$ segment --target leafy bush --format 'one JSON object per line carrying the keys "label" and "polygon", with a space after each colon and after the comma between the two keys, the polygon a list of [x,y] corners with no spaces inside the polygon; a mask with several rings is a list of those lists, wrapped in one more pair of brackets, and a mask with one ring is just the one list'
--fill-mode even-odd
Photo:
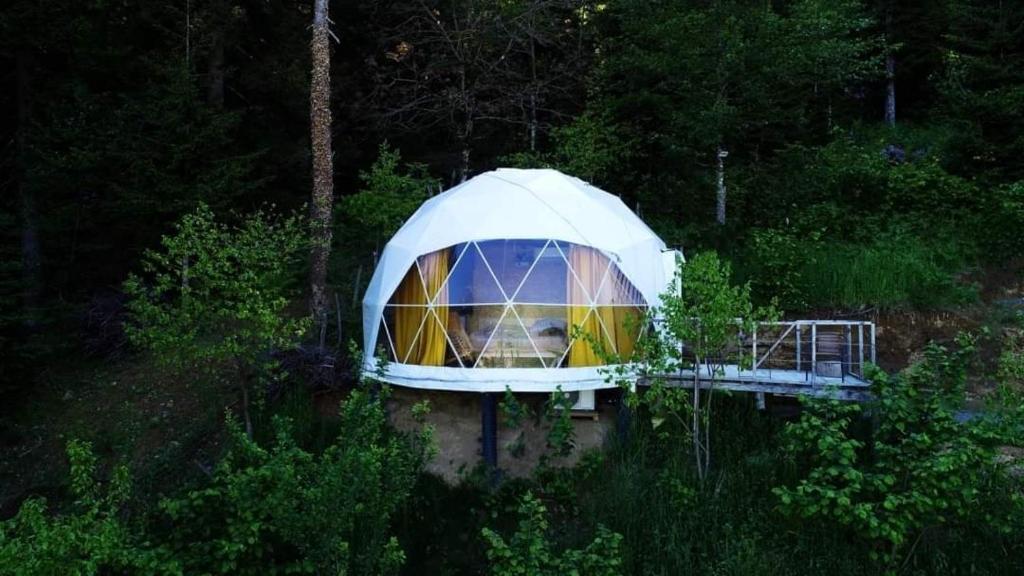
{"label": "leafy bush", "polygon": [[776,488],[784,513],[841,525],[872,545],[871,555],[893,570],[901,557],[912,554],[924,529],[978,518],[1008,533],[1024,525],[1024,498],[1017,494],[1012,499],[1013,506],[1002,510],[978,506],[984,492],[1005,490],[1005,466],[996,459],[995,446],[1003,439],[983,420],[962,421],[956,416],[963,404],[968,358],[974,353],[972,340],[961,339],[963,347],[952,353],[934,344],[927,349],[924,360],[893,378],[876,369],[871,376],[876,399],[870,408],[877,423],[869,441],[859,439],[850,432],[862,407],[832,399],[805,400],[805,411],[798,422],[789,426],[786,432],[788,452],[809,467],[796,486]]}
{"label": "leafy bush", "polygon": [[268,450],[257,445],[234,426],[233,433],[234,448],[216,469],[211,483],[180,498],[165,500],[160,506],[166,517],[165,529],[170,547],[177,552],[188,573],[259,574],[275,571],[298,573],[393,574],[400,568],[405,556],[390,529],[392,517],[408,497],[423,464],[429,444],[427,437],[404,437],[387,429],[382,395],[375,398],[368,390],[355,390],[341,405],[341,432],[335,443],[316,456],[297,447],[284,420],[277,421],[277,439]]}
{"label": "leafy bush", "polygon": [[546,516],[546,507],[528,491],[521,500],[518,512],[519,522],[517,529],[508,542],[496,532],[488,528],[483,529],[482,534],[488,545],[487,557],[491,565],[491,573],[497,576],[555,576],[572,575],[614,576],[622,574],[622,563],[619,549],[622,536],[608,530],[602,526],[598,526],[593,541],[581,550],[569,549],[559,553],[552,550],[548,538],[550,528]]}
{"label": "leafy bush", "polygon": [[17,575],[134,573],[143,574],[182,574],[182,568],[162,550],[151,546],[133,527],[122,520],[121,509],[131,492],[127,467],[117,466],[108,484],[104,487],[97,481],[96,459],[89,444],[72,440],[66,448],[70,464],[70,487],[74,501],[69,510],[54,516],[49,515],[45,500],[36,497],[25,502],[15,517],[0,524],[0,573]]}

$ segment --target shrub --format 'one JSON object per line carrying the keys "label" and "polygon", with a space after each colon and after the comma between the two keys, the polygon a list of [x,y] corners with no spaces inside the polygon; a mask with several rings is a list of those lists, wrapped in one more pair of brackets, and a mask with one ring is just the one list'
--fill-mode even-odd
{"label": "shrub", "polygon": [[217,468],[211,483],[180,498],[165,500],[162,505],[169,542],[189,573],[260,574],[269,572],[355,574],[395,574],[405,557],[390,529],[392,517],[408,498],[425,459],[429,442],[427,437],[405,437],[388,430],[382,396],[375,397],[369,390],[358,389],[341,404],[341,433],[335,443],[316,456],[296,446],[285,420],[277,420],[277,437],[271,448],[262,448],[233,426],[234,447]]}
{"label": "shrub", "polygon": [[795,486],[775,488],[782,510],[791,515],[839,524],[871,545],[871,556],[894,570],[900,557],[912,555],[924,529],[979,519],[1008,533],[1024,519],[1024,498],[1017,494],[1010,509],[998,510],[977,505],[986,492],[1005,489],[1005,466],[996,459],[995,447],[1002,439],[985,420],[959,420],[957,411],[963,406],[968,358],[974,353],[972,340],[961,338],[962,348],[952,353],[934,344],[927,349],[924,361],[891,378],[877,369],[870,375],[876,399],[869,408],[877,423],[870,441],[856,438],[850,430],[862,407],[856,404],[846,404],[834,399],[804,399],[805,410],[800,419],[786,429],[787,450],[808,468]]}
{"label": "shrub", "polygon": [[491,573],[495,576],[561,576],[571,574],[602,576],[614,576],[622,574],[622,562],[619,549],[622,536],[608,530],[602,526],[598,526],[593,541],[581,550],[572,549],[556,552],[552,550],[548,538],[549,526],[544,505],[528,491],[521,499],[518,511],[519,521],[516,531],[507,542],[500,534],[488,528],[483,529],[482,534],[488,545],[487,556],[490,563]]}
{"label": "shrub", "polygon": [[166,551],[150,546],[133,527],[122,520],[121,509],[131,492],[127,467],[117,466],[108,484],[104,487],[97,481],[96,459],[88,442],[71,441],[66,448],[71,465],[70,486],[74,501],[67,512],[50,516],[44,499],[34,498],[24,503],[15,517],[0,524],[0,573],[21,575],[134,573],[143,574],[182,574],[181,567],[167,555]]}

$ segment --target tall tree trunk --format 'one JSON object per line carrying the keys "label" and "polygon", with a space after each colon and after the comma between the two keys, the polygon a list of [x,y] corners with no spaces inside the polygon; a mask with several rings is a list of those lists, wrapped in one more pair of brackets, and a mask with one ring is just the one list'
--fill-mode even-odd
{"label": "tall tree trunk", "polygon": [[896,121],[896,105],[895,80],[895,61],[894,57],[891,53],[887,54],[885,63],[886,67],[886,88],[885,111],[885,123],[890,127],[895,127]]}
{"label": "tall tree trunk", "polygon": [[16,53],[17,126],[16,131],[17,182],[20,200],[21,234],[21,255],[23,294],[23,321],[27,328],[34,329],[37,323],[40,288],[41,253],[38,230],[38,216],[35,196],[27,181],[27,136],[31,115],[31,79],[32,55],[28,47],[20,47]]}
{"label": "tall tree trunk", "polygon": [[472,101],[472,96],[469,92],[467,84],[466,73],[464,65],[460,70],[460,86],[464,116],[463,121],[463,125],[459,134],[459,140],[461,143],[461,154],[459,172],[459,181],[464,182],[468,179],[470,168],[471,145],[474,127],[474,118],[473,114],[475,102]]}
{"label": "tall tree trunk", "polygon": [[[896,103],[895,80],[895,57],[890,48],[887,52],[885,60],[886,76],[885,120],[885,123],[890,127],[895,127],[896,121]],[[887,7],[886,12],[886,40],[888,43],[892,35],[892,14],[891,7]]]}
{"label": "tall tree trunk", "polygon": [[724,176],[724,160],[728,153],[720,143],[716,148],[717,164],[716,174],[717,178],[717,194],[716,217],[718,224],[723,225],[726,223],[726,209],[727,193]]}
{"label": "tall tree trunk", "polygon": [[[529,144],[531,153],[536,151],[537,131],[537,79],[535,41],[532,35],[529,44],[530,50],[531,82],[530,87],[529,136]],[[531,30],[536,28],[535,23],[531,23]]]}
{"label": "tall tree trunk", "polygon": [[333,180],[331,134],[330,87],[330,61],[328,0],[315,0],[311,47],[312,57],[312,73],[310,97],[313,180],[311,215],[312,238],[310,284],[310,305],[321,348],[323,348],[326,335],[328,303],[326,280],[332,237]]}
{"label": "tall tree trunk", "polygon": [[208,73],[209,83],[207,97],[208,104],[215,108],[222,108],[224,104],[225,84],[224,64],[225,54],[224,38],[226,22],[222,21],[214,23],[215,28],[212,34],[212,42]]}

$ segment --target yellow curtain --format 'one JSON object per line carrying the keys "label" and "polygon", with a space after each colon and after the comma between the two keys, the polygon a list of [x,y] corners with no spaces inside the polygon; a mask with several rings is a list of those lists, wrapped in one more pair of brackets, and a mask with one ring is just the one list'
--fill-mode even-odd
{"label": "yellow curtain", "polygon": [[[419,258],[419,270],[413,265],[398,288],[391,303],[400,305],[395,307],[394,345],[399,362],[422,365],[439,366],[444,364],[447,348],[445,336],[449,320],[447,287],[441,288],[448,274],[449,264],[448,250],[441,250]],[[429,301],[434,301],[437,317],[426,307]]]}
{"label": "yellow curtain", "polygon": [[[619,356],[624,359],[628,359],[633,353],[639,335],[641,312],[639,308],[633,307],[618,306],[611,309],[613,313],[614,336],[616,340],[616,346]],[[612,330],[611,325],[608,330]]]}
{"label": "yellow curtain", "polygon": [[[608,264],[607,258],[595,249],[576,245],[572,245],[569,255],[569,264],[576,274],[574,279],[572,271],[568,271],[569,276],[567,284],[568,324],[571,330],[578,325],[583,333],[592,336],[596,342],[601,342],[607,347],[608,343],[598,317],[604,320],[610,332],[613,328],[614,320],[612,309],[604,307],[597,309],[588,315],[590,302],[589,298],[594,298]],[[590,342],[579,339],[573,343],[568,356],[568,367],[596,366],[604,364]],[[582,286],[576,282],[577,277]]]}

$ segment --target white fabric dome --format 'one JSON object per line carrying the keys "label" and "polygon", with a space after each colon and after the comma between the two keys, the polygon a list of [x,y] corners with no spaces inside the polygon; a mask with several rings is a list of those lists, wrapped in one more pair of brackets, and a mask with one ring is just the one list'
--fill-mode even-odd
{"label": "white fabric dome", "polygon": [[[543,239],[594,248],[607,256],[651,306],[657,305],[658,297],[671,279],[677,253],[668,251],[663,241],[618,198],[571,176],[549,169],[498,169],[475,177],[423,203],[385,247],[363,300],[365,368],[371,371],[377,366],[374,354],[385,308],[418,257],[467,242],[518,239]],[[507,386],[516,391],[553,391],[557,385],[564,390],[592,389],[606,386],[597,368],[568,368],[551,371],[539,368],[475,368],[413,365],[393,362],[388,365],[384,379],[396,384],[433,389],[503,391]]]}

